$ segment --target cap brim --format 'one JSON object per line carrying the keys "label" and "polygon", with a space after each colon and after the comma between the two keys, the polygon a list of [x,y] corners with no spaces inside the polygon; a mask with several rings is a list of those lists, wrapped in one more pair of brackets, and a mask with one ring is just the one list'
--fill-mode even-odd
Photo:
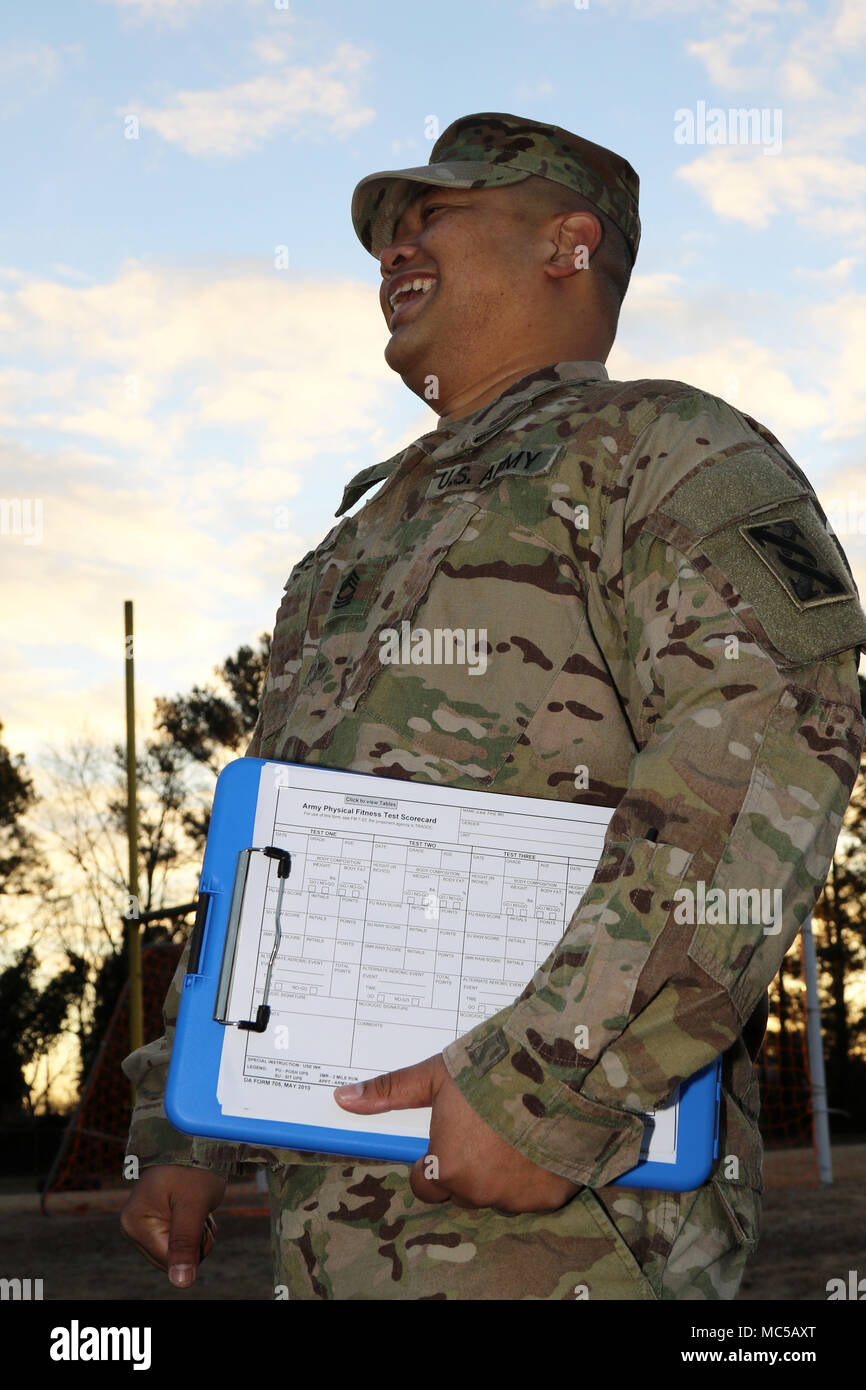
{"label": "cap brim", "polygon": [[354,228],[363,246],[377,259],[393,238],[393,230],[420,185],[460,188],[496,187],[518,182],[530,177],[529,172],[481,160],[430,164],[408,169],[375,173],[367,176],[358,183],[353,194],[351,213]]}

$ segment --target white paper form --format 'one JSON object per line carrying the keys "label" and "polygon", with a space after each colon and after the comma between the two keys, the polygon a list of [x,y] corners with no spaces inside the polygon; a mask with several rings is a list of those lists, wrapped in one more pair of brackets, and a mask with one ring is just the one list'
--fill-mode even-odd
{"label": "white paper form", "polygon": [[[423,1060],[513,1002],[564,933],[594,873],[611,809],[482,792],[269,762],[262,768],[253,843],[288,850],[293,858],[280,913],[281,936],[268,999],[272,1014],[263,1035],[226,1026],[217,1093],[223,1113],[333,1128],[427,1137],[430,1109],[361,1116],[342,1110],[332,1098],[333,1088]],[[263,984],[274,941],[278,881],[276,860],[253,854],[240,922],[227,1018],[252,1019],[263,1000]],[[675,1106],[656,1114],[651,1157],[675,1161]]]}

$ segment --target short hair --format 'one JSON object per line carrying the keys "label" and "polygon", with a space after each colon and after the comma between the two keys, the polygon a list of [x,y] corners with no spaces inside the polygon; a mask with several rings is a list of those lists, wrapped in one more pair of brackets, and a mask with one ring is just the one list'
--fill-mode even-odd
{"label": "short hair", "polygon": [[633,261],[624,235],[610,218],[583,196],[563,185],[537,175],[530,176],[510,186],[510,191],[517,196],[518,216],[527,221],[537,222],[565,212],[589,212],[599,220],[603,236],[590,259],[591,268],[598,273],[611,315],[612,325],[616,326],[621,306],[630,281]]}

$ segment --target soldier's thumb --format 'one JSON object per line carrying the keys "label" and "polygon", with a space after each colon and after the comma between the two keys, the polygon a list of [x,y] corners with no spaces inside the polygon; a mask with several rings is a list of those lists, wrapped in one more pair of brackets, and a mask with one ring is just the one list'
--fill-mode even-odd
{"label": "soldier's thumb", "polygon": [[421,1108],[430,1106],[447,1072],[440,1056],[436,1055],[416,1065],[380,1075],[365,1082],[341,1087],[335,1090],[334,1097],[342,1108],[358,1113],[371,1114],[406,1108]]}
{"label": "soldier's thumb", "polygon": [[172,1207],[170,1232],[168,1241],[167,1262],[169,1280],[175,1287],[182,1288],[190,1286],[195,1280],[201,1254],[204,1226],[207,1216],[206,1205],[191,1201],[180,1201]]}

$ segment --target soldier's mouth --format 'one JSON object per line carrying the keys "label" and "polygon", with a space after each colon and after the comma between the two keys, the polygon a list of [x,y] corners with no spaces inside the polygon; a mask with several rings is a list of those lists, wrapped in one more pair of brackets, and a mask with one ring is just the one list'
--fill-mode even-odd
{"label": "soldier's mouth", "polygon": [[421,301],[430,299],[436,294],[437,284],[435,280],[428,280],[426,276],[424,287],[417,289],[413,288],[399,294],[389,321],[389,328],[393,328],[395,324],[411,316],[417,316],[417,306]]}

